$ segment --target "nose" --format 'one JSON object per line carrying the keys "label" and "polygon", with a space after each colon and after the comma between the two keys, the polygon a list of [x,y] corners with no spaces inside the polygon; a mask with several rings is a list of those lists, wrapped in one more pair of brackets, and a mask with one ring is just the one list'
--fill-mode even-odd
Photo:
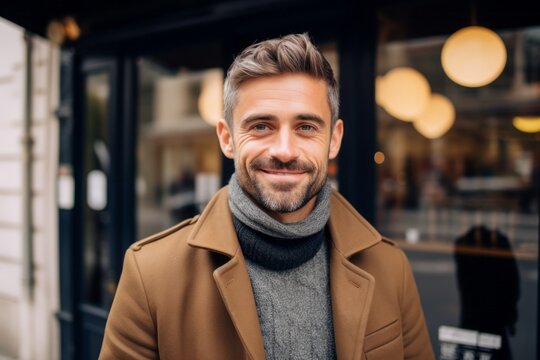
{"label": "nose", "polygon": [[298,153],[296,145],[294,135],[291,130],[287,129],[281,129],[276,135],[268,151],[270,156],[279,160],[282,162],[288,162],[294,160],[298,157]]}

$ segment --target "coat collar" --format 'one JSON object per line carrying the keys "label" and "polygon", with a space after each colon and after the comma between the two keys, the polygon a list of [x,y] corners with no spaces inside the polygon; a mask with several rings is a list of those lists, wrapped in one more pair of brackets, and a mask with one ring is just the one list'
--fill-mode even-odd
{"label": "coat collar", "polygon": [[[381,241],[381,236],[339,193],[333,192],[331,200],[331,213],[329,226],[332,242],[330,265],[330,279],[332,303],[332,311],[336,348],[338,358],[360,359],[375,285],[375,280],[370,274],[356,266],[350,259],[355,254],[372,246]],[[224,303],[244,345],[251,359],[265,359],[264,348],[253,292],[244,259],[237,238],[228,204],[227,187],[218,192],[206,207],[194,227],[188,239],[188,245],[217,252],[232,259],[214,271],[214,278]]]}
{"label": "coat collar", "polygon": [[331,213],[329,223],[330,232],[333,243],[337,251],[341,253],[344,257],[348,259],[355,254],[374,245],[382,240],[381,236],[352,206],[342,195],[334,190],[331,200]]}
{"label": "coat collar", "polygon": [[187,240],[188,244],[192,246],[217,252],[232,258],[237,252],[239,248],[239,244],[237,237],[228,203],[228,198],[227,187],[220,189],[217,193],[207,205],[197,221],[193,230]]}
{"label": "coat collar", "polygon": [[372,275],[360,268],[351,260],[352,256],[376,244],[381,241],[381,236],[339,193],[333,192],[329,227],[333,246],[330,259],[330,281],[332,305],[332,311],[337,359],[361,359],[363,350],[365,334],[375,286],[375,280]]}
{"label": "coat collar", "polygon": [[[238,250],[239,246],[228,203],[227,186],[220,190],[209,203],[197,221],[193,230],[188,239],[188,245],[218,252],[232,258]],[[350,258],[354,254],[374,245],[381,240],[381,235],[338,193],[333,191],[331,202],[331,214],[329,222],[330,232],[335,249],[346,258]]]}

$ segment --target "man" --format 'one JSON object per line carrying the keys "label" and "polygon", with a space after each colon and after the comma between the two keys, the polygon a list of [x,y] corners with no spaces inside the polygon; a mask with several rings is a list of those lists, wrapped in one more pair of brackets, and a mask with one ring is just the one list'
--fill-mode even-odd
{"label": "man", "polygon": [[344,129],[342,120],[338,119],[338,88],[329,64],[305,34],[270,40],[250,46],[237,57],[228,72],[225,87],[225,119],[218,122],[217,133],[223,154],[235,161],[235,172],[227,187],[218,192],[201,215],[132,245],[126,254],[124,268],[108,320],[100,359],[434,359],[413,276],[405,256],[393,243],[384,239],[336,192],[331,190],[327,177],[327,163],[338,155]]}

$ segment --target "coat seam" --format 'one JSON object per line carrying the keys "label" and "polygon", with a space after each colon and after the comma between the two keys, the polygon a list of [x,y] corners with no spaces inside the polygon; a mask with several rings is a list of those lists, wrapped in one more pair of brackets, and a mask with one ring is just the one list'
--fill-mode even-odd
{"label": "coat seam", "polygon": [[[364,334],[364,338],[360,339],[362,323],[363,321],[367,323],[368,320],[364,317],[368,317],[370,306],[371,308],[371,299],[369,294],[372,290],[373,284],[369,277],[368,277],[363,274],[352,270],[354,269],[348,269],[368,281],[368,285],[366,290],[367,294],[361,311],[364,318],[359,322],[356,331],[355,337],[357,345],[361,341],[363,342],[362,347],[365,345],[365,332]],[[356,348],[353,352],[353,358],[357,358],[358,352],[362,353],[363,349]]]}
{"label": "coat seam", "polygon": [[143,290],[146,302],[146,305],[148,313],[152,321],[153,329],[154,327],[156,334],[155,332],[156,339],[157,337],[157,332],[156,321],[153,316],[151,311],[147,292],[142,276],[138,262],[134,253],[133,251],[132,253],[133,259],[137,270],[137,274]]}
{"label": "coat seam", "polygon": [[366,334],[366,338],[377,333],[377,332],[382,331],[392,326],[399,321],[397,319],[384,326],[375,330],[368,334]]}
{"label": "coat seam", "polygon": [[387,346],[401,337],[403,336],[401,335],[403,334],[399,333],[397,335],[390,340],[369,350],[365,351],[365,354],[368,354],[372,352]]}
{"label": "coat seam", "polygon": [[402,305],[403,307],[403,302],[405,298],[405,263],[404,258],[405,254],[401,250],[400,253],[401,265],[402,285],[399,302],[400,304],[400,317],[402,317],[401,314],[403,312]]}

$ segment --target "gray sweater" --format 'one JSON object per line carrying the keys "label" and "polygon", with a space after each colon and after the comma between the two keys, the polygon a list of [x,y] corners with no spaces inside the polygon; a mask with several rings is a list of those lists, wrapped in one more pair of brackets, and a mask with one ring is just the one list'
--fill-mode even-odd
{"label": "gray sweater", "polygon": [[266,359],[270,360],[285,359],[336,359],[331,312],[331,302],[329,293],[327,245],[325,241],[314,257],[298,267],[286,270],[278,271],[265,268],[247,259],[247,265],[253,289],[265,347]]}
{"label": "gray sweater", "polygon": [[325,229],[303,239],[275,239],[249,228],[238,220],[234,219],[239,239],[245,258],[253,290],[265,348],[266,359],[336,359],[331,310],[331,303],[329,281],[328,245],[325,238]]}

